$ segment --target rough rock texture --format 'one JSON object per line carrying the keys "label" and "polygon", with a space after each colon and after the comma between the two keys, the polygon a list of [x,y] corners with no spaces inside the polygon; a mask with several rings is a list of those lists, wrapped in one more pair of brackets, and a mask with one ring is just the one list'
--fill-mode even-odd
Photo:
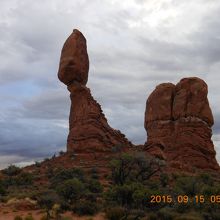
{"label": "rough rock texture", "polygon": [[156,88],[149,97],[146,104],[145,119],[145,127],[148,136],[147,141],[145,144],[145,150],[159,158],[166,160],[169,166],[180,169],[192,169],[192,167],[206,169],[220,169],[215,158],[216,153],[211,139],[212,133],[211,127],[214,123],[212,113],[208,102],[207,95],[208,91],[206,83],[202,80],[195,77],[182,79],[176,86],[170,83],[165,83],[158,86]]}
{"label": "rough rock texture", "polygon": [[114,147],[119,148],[132,146],[132,145],[121,132],[110,127],[102,111],[101,107],[92,96],[89,89],[85,86],[88,79],[89,64],[86,46],[86,42],[85,38],[78,30],[74,30],[70,37],[66,40],[61,53],[60,66],[58,76],[61,81],[68,86],[68,90],[70,91],[71,105],[69,121],[69,133],[67,143],[67,151],[70,152],[82,153],[89,152],[91,153],[98,152],[112,151]]}
{"label": "rough rock texture", "polygon": [[211,127],[212,126],[214,122],[213,117],[211,110],[209,106],[209,103],[207,98],[208,90],[206,83],[202,80],[198,78],[185,78],[180,81],[176,86],[175,93],[175,97],[173,103],[173,116],[174,120],[178,120],[177,119],[182,117],[193,116],[199,118],[205,122]]}
{"label": "rough rock texture", "polygon": [[71,93],[71,106],[69,122],[70,130],[67,143],[67,150],[70,151],[74,150],[76,152],[90,152],[111,151],[113,147],[127,146],[127,147],[132,145],[125,137],[120,131],[112,129],[108,124],[107,120],[104,115],[102,111],[101,107],[92,96],[89,89],[83,85],[77,84],[71,84],[68,88]]}
{"label": "rough rock texture", "polygon": [[86,85],[87,81],[88,81],[89,61],[87,50],[86,40],[82,33],[78,30],[74,29],[72,33],[68,38],[64,44],[61,53],[60,64],[59,66],[58,77],[60,81],[69,86],[72,82],[76,81],[82,84],[82,85]]}
{"label": "rough rock texture", "polygon": [[[164,83],[156,87],[147,100],[145,116],[145,127],[148,137],[147,141],[143,147],[139,147],[140,150],[145,150],[151,154],[161,159],[166,160],[168,167],[191,171],[193,167],[198,168],[215,170],[219,168],[215,158],[215,150],[211,138],[212,134],[213,116],[208,102],[207,95],[208,91],[206,83],[202,80],[196,77],[183,79],[176,85],[169,83]],[[129,151],[135,150],[128,147],[133,146],[120,131],[114,129],[109,126],[100,106],[92,96],[89,89],[85,86],[88,80],[89,62],[87,51],[86,39],[79,30],[74,30],[64,44],[61,54],[58,77],[67,87],[70,92],[71,104],[69,123],[69,133],[67,143],[67,152],[71,152],[78,153],[85,160],[91,160],[91,155],[94,154],[94,160],[97,161],[97,153],[99,159],[109,158],[114,152]]]}

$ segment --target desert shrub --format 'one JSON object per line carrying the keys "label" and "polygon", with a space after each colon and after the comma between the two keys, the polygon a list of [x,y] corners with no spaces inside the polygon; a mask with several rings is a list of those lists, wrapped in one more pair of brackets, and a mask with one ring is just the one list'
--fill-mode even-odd
{"label": "desert shrub", "polygon": [[7,176],[7,178],[6,176],[2,182],[2,185],[6,188],[8,188],[10,186],[16,185],[16,178],[9,176]]}
{"label": "desert shrub", "polygon": [[59,150],[59,156],[61,156],[65,154],[65,152],[61,150],[60,152]]}
{"label": "desert shrub", "polygon": [[15,179],[15,184],[18,185],[31,185],[33,182],[34,177],[33,174],[25,172],[23,172],[19,174]]}
{"label": "desert shrub", "polygon": [[24,219],[20,216],[16,216],[15,215],[14,220],[22,220]]}
{"label": "desert shrub", "polygon": [[146,183],[145,182],[146,187],[150,189],[151,190],[156,190],[154,191],[160,190],[164,190],[162,189],[161,189],[160,185],[160,181],[155,179],[151,179],[151,180]]}
{"label": "desert shrub", "polygon": [[[219,220],[220,218],[220,212],[216,212],[215,214],[215,212],[208,215],[209,218],[204,219],[207,220],[205,219],[209,220],[210,219],[215,220]],[[203,216],[204,216],[204,215],[203,214]],[[206,215],[206,217],[207,217],[207,216]]]}
{"label": "desert shrub", "polygon": [[29,215],[25,217],[24,220],[34,220],[34,219],[32,215]]}
{"label": "desert shrub", "polygon": [[60,184],[57,188],[57,193],[67,201],[70,201],[68,202],[72,203],[77,200],[82,196],[85,191],[85,186],[83,182],[76,178],[75,178],[64,181],[61,185]]}
{"label": "desert shrub", "polygon": [[[138,208],[143,208],[141,209],[150,208],[156,205],[153,205],[155,204],[150,203],[150,199],[151,195],[161,194],[158,192],[145,187],[140,187],[138,188],[134,191],[134,192],[132,196],[133,200],[133,207]],[[156,204],[157,207],[160,204]]]}
{"label": "desert shrub", "polygon": [[3,170],[2,169],[2,173],[8,176],[13,176],[18,175],[21,171],[22,170],[18,167],[14,165],[10,165],[9,167]]}
{"label": "desert shrub", "polygon": [[164,204],[160,203],[150,203],[150,199],[151,195],[159,195],[163,194],[160,191],[152,190],[148,188],[142,184],[140,183],[133,182],[122,185],[115,185],[110,188],[104,193],[104,197],[108,206],[109,204],[116,205],[132,208],[137,208],[148,209],[146,208],[153,209],[158,209]]}
{"label": "desert shrub", "polygon": [[199,176],[203,183],[207,185],[212,186],[214,183],[214,181],[210,175],[211,174],[205,173],[201,173],[203,174],[199,174],[201,175]]}
{"label": "desert shrub", "polygon": [[52,186],[56,186],[60,184],[61,183],[63,183],[63,181],[68,180],[75,178],[81,180],[79,181],[84,181],[85,177],[84,179],[84,173],[81,169],[75,168],[71,169],[69,169],[65,170],[67,169],[58,170],[51,179],[50,181],[51,181]]}
{"label": "desert shrub", "polygon": [[131,206],[133,203],[133,195],[138,186],[133,184],[125,184],[123,185],[118,185],[114,186],[106,192],[105,196],[107,201],[116,202],[116,204],[120,205],[121,206]]}
{"label": "desert shrub", "polygon": [[93,215],[98,211],[98,207],[97,203],[88,201],[86,200],[81,200],[75,204],[73,208],[73,211],[78,214],[81,215]]}
{"label": "desert shrub", "polygon": [[113,183],[123,185],[129,177],[132,168],[133,162],[133,157],[131,155],[127,154],[123,154],[117,159],[113,159],[110,164],[112,172],[112,177]]}
{"label": "desert shrub", "polygon": [[191,204],[189,203],[176,203],[174,207],[175,210],[179,213],[183,213],[189,211],[191,207],[190,208]]}
{"label": "desert shrub", "polygon": [[6,195],[6,190],[5,186],[4,186],[2,181],[0,181],[0,196],[2,196]]}
{"label": "desert shrub", "polygon": [[160,176],[160,181],[162,186],[165,187],[168,185],[169,181],[169,177],[166,173],[162,173]]}
{"label": "desert shrub", "polygon": [[[159,185],[153,181],[148,181],[151,177],[159,171],[162,165],[159,160],[149,157],[142,153],[138,153],[134,155],[126,154],[121,154],[119,158],[112,160],[110,165],[112,172],[112,176],[111,174],[113,184],[104,194],[107,206],[111,205],[114,206],[119,205],[119,206],[137,209],[137,208],[148,209],[158,209],[163,205],[159,203],[155,204],[150,203],[150,196],[153,195],[162,194],[158,188]],[[150,185],[152,182],[152,186]]]}
{"label": "desert shrub", "polygon": [[207,185],[203,187],[201,194],[204,195],[208,196],[215,195],[216,194],[216,190],[215,186],[209,186]]}
{"label": "desert shrub", "polygon": [[60,200],[57,194],[53,191],[47,191],[43,192],[39,195],[37,197],[37,201],[40,207],[44,209],[45,209],[47,218],[45,219],[49,220],[51,216],[50,215],[50,210],[53,208],[54,204],[59,204]]}
{"label": "desert shrub", "polygon": [[154,175],[160,171],[161,167],[165,165],[164,162],[165,161],[160,160],[148,155],[148,156],[144,153],[143,152],[139,152],[134,155],[134,164],[133,169],[131,173],[132,174],[131,179],[137,181],[145,182],[148,181]]}
{"label": "desert shrub", "polygon": [[113,186],[110,190],[106,192],[105,196],[106,196],[107,201],[112,201],[117,202],[115,203],[121,206],[130,205],[131,205],[133,201],[133,197],[132,197],[135,190],[133,186],[132,185],[124,184],[123,186],[119,185]]}
{"label": "desert shrub", "polygon": [[98,180],[91,179],[87,182],[86,186],[89,190],[90,192],[95,193],[101,193],[103,191],[103,187],[102,186]]}
{"label": "desert shrub", "polygon": [[205,185],[197,178],[199,177],[193,176],[182,176],[184,177],[179,177],[176,181],[175,186],[175,190],[176,194],[181,195],[179,194],[187,195],[191,197],[192,197],[199,194],[202,189],[202,187]]}
{"label": "desert shrub", "polygon": [[44,158],[43,162],[49,162],[51,160],[48,158]]}
{"label": "desert shrub", "polygon": [[111,207],[113,208],[109,208],[107,209],[105,215],[106,213],[106,219],[109,220],[120,220],[125,219],[125,218],[127,215],[127,210],[125,208],[121,207]]}
{"label": "desert shrub", "polygon": [[151,213],[148,215],[148,219],[151,220],[158,220],[157,214],[155,213]]}
{"label": "desert shrub", "polygon": [[161,161],[146,155],[142,153],[138,153],[134,155],[126,154],[128,153],[123,153],[117,159],[113,159],[110,164],[111,170],[111,177],[114,184],[122,185],[130,181],[143,181],[141,182],[148,180],[148,179],[159,171],[162,165]]}
{"label": "desert shrub", "polygon": [[157,215],[158,217],[158,219],[165,220],[173,220],[175,216],[172,212],[172,209],[170,208],[164,208],[159,210]]}
{"label": "desert shrub", "polygon": [[35,161],[35,166],[39,168],[41,165],[41,163],[37,161]]}
{"label": "desert shrub", "polygon": [[98,179],[99,177],[98,172],[96,167],[93,167],[90,171],[91,178],[94,179]]}
{"label": "desert shrub", "polygon": [[25,172],[21,172],[15,176],[8,176],[3,179],[1,183],[2,183],[2,185],[6,188],[10,186],[27,186],[32,184],[34,179],[34,178],[33,174]]}

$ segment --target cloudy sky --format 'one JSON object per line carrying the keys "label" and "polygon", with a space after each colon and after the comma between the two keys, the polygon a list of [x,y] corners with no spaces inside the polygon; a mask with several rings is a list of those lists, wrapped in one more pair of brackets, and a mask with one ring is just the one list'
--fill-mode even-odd
{"label": "cloudy sky", "polygon": [[39,160],[61,150],[65,150],[66,139],[68,132],[68,117],[70,104],[68,91],[65,87],[57,78],[57,72],[62,45],[74,28],[78,28],[86,36],[90,62],[90,72],[88,85],[91,89],[94,97],[101,104],[111,126],[121,130],[133,143],[141,144],[145,142],[146,136],[143,124],[146,98],[157,84],[164,82],[177,83],[182,77],[197,76],[205,80],[209,87],[209,98],[215,120],[215,125],[213,131],[213,138],[217,152],[217,157],[220,162],[220,74],[220,0],[208,0],[120,0],[40,0],[36,1],[24,0],[0,0],[0,159],[0,169],[12,163],[26,163]]}

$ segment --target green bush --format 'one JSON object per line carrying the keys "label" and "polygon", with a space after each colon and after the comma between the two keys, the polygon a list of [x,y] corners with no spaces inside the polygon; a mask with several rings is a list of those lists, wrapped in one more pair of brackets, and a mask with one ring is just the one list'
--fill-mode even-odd
{"label": "green bush", "polygon": [[19,174],[15,179],[15,184],[18,185],[24,185],[22,186],[27,185],[31,185],[33,182],[33,178],[34,180],[33,174],[25,172],[23,172]]}
{"label": "green bush", "polygon": [[47,219],[51,218],[50,217],[50,210],[53,208],[54,204],[59,204],[60,202],[60,200],[57,194],[53,191],[47,191],[43,192],[39,195],[37,197],[37,201],[39,205],[42,209],[45,209],[47,215]]}
{"label": "green bush", "polygon": [[188,195],[188,196],[192,197],[199,194],[201,190],[204,185],[200,180],[198,177],[194,176],[182,176],[184,177],[180,177],[176,180],[175,191],[178,194]]}
{"label": "green bush", "polygon": [[41,168],[41,163],[37,161],[35,161],[35,166],[39,168],[40,166]]}
{"label": "green bush", "polygon": [[81,169],[75,168],[71,169],[69,169],[65,170],[67,169],[57,170],[59,171],[55,172],[55,175],[51,178],[50,182],[52,183],[52,187],[57,186],[62,183],[66,180],[69,180],[75,178],[81,180],[79,181],[84,181],[85,177],[84,178],[84,173]]}
{"label": "green bush", "polygon": [[111,175],[113,183],[118,185],[122,185],[130,181],[141,181],[142,183],[146,181],[155,174],[160,171],[161,166],[163,166],[162,162],[161,161],[150,156],[146,156],[146,154],[141,152],[140,152],[133,155],[125,153],[121,154],[117,159],[113,159],[110,164],[111,170]]}
{"label": "green bush", "polygon": [[86,200],[82,200],[78,202],[74,205],[73,211],[78,214],[81,215],[95,215],[93,214],[97,213],[98,209],[97,203],[88,201]]}
{"label": "green bush", "polygon": [[127,154],[123,154],[117,159],[113,159],[110,164],[112,172],[112,179],[115,184],[118,184],[123,185],[129,177],[129,175],[131,171],[133,163],[133,157],[131,155]]}
{"label": "green bush", "polygon": [[4,183],[0,182],[0,196],[2,196],[6,195],[6,189],[3,184]]}
{"label": "green bush", "polygon": [[33,216],[31,215],[27,215],[29,216],[26,216],[24,220],[34,220]]}
{"label": "green bush", "polygon": [[154,192],[156,191],[151,190],[146,187],[141,187],[137,189],[136,189],[133,194],[132,196],[133,200],[133,206],[136,208],[143,208],[143,209],[149,206],[147,205],[152,203],[150,203],[150,196],[158,193]]}
{"label": "green bush", "polygon": [[125,208],[121,207],[111,207],[113,208],[109,208],[107,209],[105,215],[106,213],[106,219],[109,220],[120,220],[125,219],[126,215],[127,217],[127,212]]}
{"label": "green bush", "polygon": [[65,153],[65,152],[61,150],[60,152],[59,150],[59,156],[63,156]]}
{"label": "green bush", "polygon": [[8,176],[13,176],[18,175],[21,171],[22,170],[18,167],[14,165],[10,165],[9,167],[3,170],[2,169],[2,173]]}
{"label": "green bush", "polygon": [[93,167],[90,171],[91,178],[95,179],[99,179],[99,176],[98,171],[96,167]]}
{"label": "green bush", "polygon": [[175,216],[174,215],[172,212],[172,209],[168,208],[164,208],[160,210],[159,210],[157,215],[159,219],[164,220],[173,220]]}
{"label": "green bush", "polygon": [[107,201],[115,201],[116,203],[117,204],[121,206],[130,206],[132,205],[134,201],[133,199],[133,195],[135,191],[139,186],[135,184],[125,184],[123,185],[118,185],[114,186],[106,192],[105,196],[106,196]]}
{"label": "green bush", "polygon": [[71,203],[75,202],[77,200],[82,196],[85,191],[85,187],[84,183],[82,183],[79,179],[73,178],[75,179],[70,179],[63,182],[63,184],[59,185],[56,190],[57,190],[57,193],[67,201],[69,201]]}
{"label": "green bush", "polygon": [[164,188],[165,187],[168,185],[169,181],[169,176],[167,174],[163,173],[160,175],[160,178],[161,184]]}
{"label": "green bush", "polygon": [[174,207],[177,212],[180,213],[184,213],[189,211],[191,204],[189,203],[176,203]]}
{"label": "green bush", "polygon": [[108,205],[109,204],[113,204],[121,206],[123,206],[131,208],[143,208],[141,209],[149,208],[158,209],[164,204],[160,203],[150,203],[150,199],[151,195],[160,195],[163,193],[155,190],[152,190],[141,184],[141,183],[132,182],[127,184],[121,185],[115,185],[110,188],[104,193],[104,197]]}
{"label": "green bush", "polygon": [[199,174],[201,175],[199,176],[203,183],[208,185],[211,186],[212,186],[214,182],[211,176],[209,175],[211,174],[205,173],[201,173],[203,174]]}
{"label": "green bush", "polygon": [[102,186],[98,180],[90,179],[87,184],[87,188],[88,188],[90,192],[97,193],[101,193],[103,191],[103,187]]}

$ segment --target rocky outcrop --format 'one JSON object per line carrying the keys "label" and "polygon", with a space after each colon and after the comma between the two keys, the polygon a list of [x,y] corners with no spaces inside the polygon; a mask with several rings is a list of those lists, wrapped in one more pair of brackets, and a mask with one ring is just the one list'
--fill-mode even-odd
{"label": "rocky outcrop", "polygon": [[71,105],[69,121],[69,133],[67,143],[67,151],[70,152],[82,153],[91,152],[99,152],[112,151],[113,146],[119,148],[132,146],[132,145],[121,132],[110,127],[102,111],[101,107],[92,96],[89,89],[86,85],[88,79],[89,61],[87,51],[86,40],[82,33],[75,29],[64,44],[61,54],[60,63],[58,74],[58,77],[62,82],[68,86],[68,90],[70,91]]}
{"label": "rocky outcrop", "polygon": [[[211,128],[214,122],[211,110],[207,99],[208,89],[206,83],[198,78],[195,77],[182,79],[177,85],[170,83],[165,83],[158,85],[149,97],[146,104],[145,119],[145,127],[148,137],[144,146],[138,148],[147,152],[167,162],[168,167],[191,171],[193,167],[197,168],[206,169],[218,170],[219,168],[215,158],[215,152],[212,140],[211,141],[212,132]],[[68,38],[64,44],[61,54],[58,77],[67,87],[70,92],[71,104],[69,123],[69,133],[67,143],[67,152],[74,152],[85,156],[79,158],[88,158],[89,153],[99,153],[99,159],[106,157],[105,152],[124,151],[136,151],[138,147],[131,149],[132,145],[121,132],[110,127],[100,106],[91,94],[90,89],[86,87],[88,79],[89,65],[89,59],[87,51],[86,39],[79,30],[73,30],[73,32]]]}
{"label": "rocky outcrop", "polygon": [[169,166],[185,170],[194,168],[211,169],[219,169],[215,156],[216,153],[211,139],[212,133],[211,127],[214,123],[212,114],[207,97],[208,91],[206,83],[202,80],[195,77],[182,79],[176,86],[170,83],[165,83],[156,87],[149,97],[146,104],[145,119],[145,127],[148,136],[147,141],[145,144],[145,150],[158,158],[166,160]]}
{"label": "rocky outcrop", "polygon": [[83,85],[87,85],[86,84],[88,80],[89,62],[87,51],[86,39],[85,38],[80,31],[74,29],[73,32],[68,38],[64,44],[61,53],[60,63],[58,73],[58,77],[60,81],[67,85],[69,85],[73,82],[78,82]]}

